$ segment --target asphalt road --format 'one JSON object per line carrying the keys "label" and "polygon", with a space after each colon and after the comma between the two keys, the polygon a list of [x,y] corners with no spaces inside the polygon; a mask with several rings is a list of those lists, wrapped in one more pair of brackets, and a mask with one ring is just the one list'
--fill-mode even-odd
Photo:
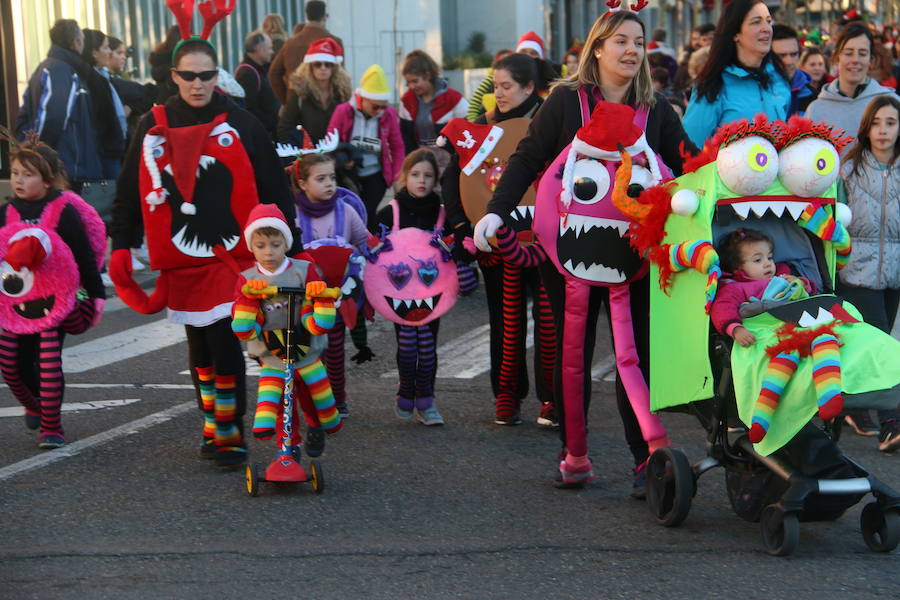
{"label": "asphalt road", "polygon": [[[797,598],[890,598],[900,590],[900,552],[884,556],[869,552],[859,533],[859,504],[835,522],[802,524],[800,547],[793,557],[776,559],[763,552],[758,526],[734,516],[725,493],[722,469],[703,476],[690,514],[682,527],[667,529],[655,525],[644,502],[630,499],[630,462],[614,404],[613,383],[596,381],[590,418],[590,443],[598,480],[582,491],[558,490],[551,485],[558,443],[555,432],[536,427],[537,400],[527,399],[523,426],[495,426],[486,371],[468,379],[440,377],[436,396],[448,425],[436,429],[397,420],[392,411],[393,386],[394,340],[384,322],[371,328],[376,361],[348,368],[351,418],[339,434],[329,438],[322,462],[327,488],[317,496],[308,485],[293,488],[266,486],[258,498],[247,496],[242,472],[220,472],[196,454],[202,418],[192,406],[184,345],[177,343],[133,357],[120,344],[139,326],[158,323],[162,316],[141,317],[126,309],[110,311],[96,330],[67,340],[67,349],[98,339],[108,364],[67,375],[66,404],[119,400],[118,405],[63,413],[70,447],[50,452],[37,450],[35,433],[25,429],[21,416],[0,416],[0,599],[89,599],[305,597],[310,598]],[[442,323],[439,345],[476,334],[487,321],[482,291],[462,301]],[[874,442],[845,432],[843,449],[894,487],[900,488],[900,457],[879,454]],[[702,459],[704,434],[693,417],[665,414],[673,442],[695,460]],[[252,459],[267,463],[274,455],[273,442],[250,443]],[[598,341],[597,362],[609,356],[605,330]],[[17,406],[7,389],[0,390],[0,410]],[[485,349],[466,341],[465,352],[472,359]]]}

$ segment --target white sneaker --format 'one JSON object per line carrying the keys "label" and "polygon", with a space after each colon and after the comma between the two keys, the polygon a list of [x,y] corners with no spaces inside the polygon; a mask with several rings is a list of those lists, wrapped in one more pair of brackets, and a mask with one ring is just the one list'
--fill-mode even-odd
{"label": "white sneaker", "polygon": [[416,409],[416,417],[421,423],[427,426],[435,426],[444,425],[444,420],[434,404],[432,406],[424,410]]}
{"label": "white sneaker", "polygon": [[133,250],[132,253],[132,270],[137,271],[144,270],[146,267],[135,255]]}

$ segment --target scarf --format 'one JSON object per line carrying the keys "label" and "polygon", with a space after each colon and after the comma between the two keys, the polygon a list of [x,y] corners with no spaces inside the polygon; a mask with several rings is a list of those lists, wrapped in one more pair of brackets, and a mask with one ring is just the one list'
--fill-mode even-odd
{"label": "scarf", "polygon": [[508,119],[532,116],[528,114],[544,101],[535,91],[530,96],[523,101],[520,105],[506,112],[502,112],[498,107],[493,110],[493,120],[498,123]]}
{"label": "scarf", "polygon": [[323,202],[313,202],[302,192],[295,193],[295,201],[301,211],[305,214],[313,218],[318,218],[329,214],[335,207],[338,194],[336,193],[329,199]]}

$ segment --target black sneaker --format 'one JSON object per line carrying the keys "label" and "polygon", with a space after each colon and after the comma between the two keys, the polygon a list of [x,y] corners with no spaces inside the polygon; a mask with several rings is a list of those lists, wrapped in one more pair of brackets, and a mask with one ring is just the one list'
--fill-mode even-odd
{"label": "black sneaker", "polygon": [[217,467],[225,469],[231,469],[236,468],[246,463],[247,457],[247,453],[246,449],[239,446],[231,446],[218,450],[215,455],[215,463]]}
{"label": "black sneaker", "polygon": [[350,416],[348,407],[346,402],[335,402],[335,406],[338,412],[341,416],[342,421],[346,419]]}
{"label": "black sneaker", "polygon": [[886,453],[890,453],[900,448],[900,422],[896,419],[889,419],[882,424],[879,440],[879,450]]}
{"label": "black sneaker", "polygon": [[644,462],[632,469],[633,482],[632,485],[631,497],[638,500],[646,500],[646,468],[650,458],[644,461]]}
{"label": "black sneaker", "polygon": [[215,458],[217,449],[214,438],[206,438],[202,438],[202,439],[199,451],[200,457],[203,459],[211,460]]}
{"label": "black sneaker", "polygon": [[847,412],[844,417],[845,423],[851,427],[856,434],[867,437],[874,437],[878,435],[880,430],[879,426],[872,420],[868,410],[856,410],[851,412]]}
{"label": "black sneaker", "polygon": [[41,421],[41,414],[33,415],[26,412],[24,416],[25,425],[28,429],[32,430],[36,430],[39,428]]}
{"label": "black sneaker", "polygon": [[325,444],[325,432],[319,428],[309,428],[306,433],[305,446],[307,455],[314,458],[319,456],[324,452]]}

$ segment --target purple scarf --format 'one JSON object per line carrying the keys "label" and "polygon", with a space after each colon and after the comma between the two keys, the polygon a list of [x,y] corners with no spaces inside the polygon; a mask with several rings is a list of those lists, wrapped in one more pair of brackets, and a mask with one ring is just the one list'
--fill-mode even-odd
{"label": "purple scarf", "polygon": [[314,218],[318,218],[328,214],[334,209],[338,194],[336,192],[329,200],[322,202],[313,202],[302,192],[295,193],[295,201],[298,206],[300,211]]}

